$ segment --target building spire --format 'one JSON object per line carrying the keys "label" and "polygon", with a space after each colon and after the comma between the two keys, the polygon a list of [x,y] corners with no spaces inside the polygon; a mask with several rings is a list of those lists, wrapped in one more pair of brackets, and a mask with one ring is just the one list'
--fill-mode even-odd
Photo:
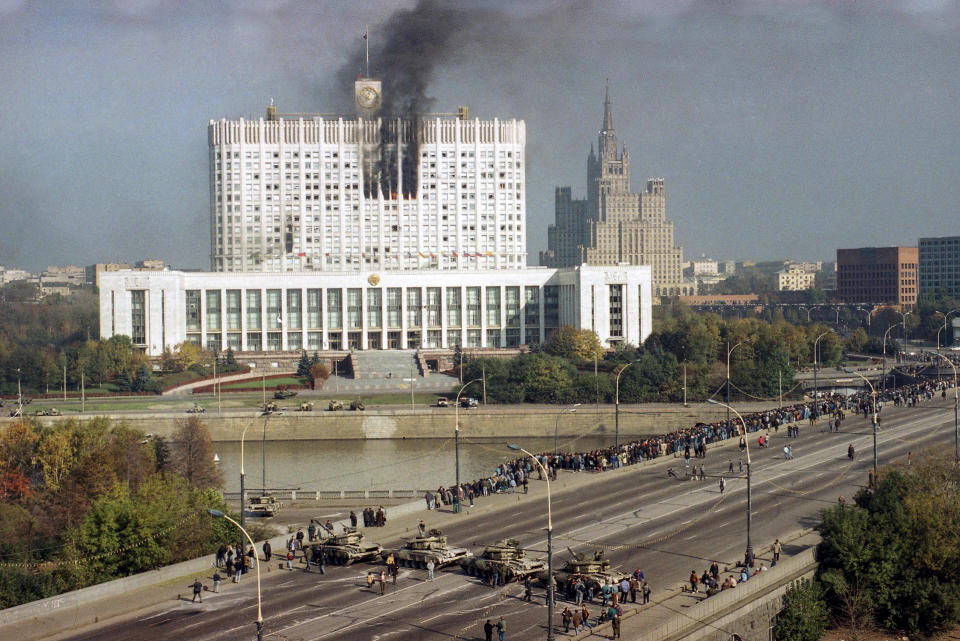
{"label": "building spire", "polygon": [[610,88],[609,77],[606,82],[606,89],[604,107],[604,119],[602,131],[613,131],[612,116],[612,109],[610,95]]}

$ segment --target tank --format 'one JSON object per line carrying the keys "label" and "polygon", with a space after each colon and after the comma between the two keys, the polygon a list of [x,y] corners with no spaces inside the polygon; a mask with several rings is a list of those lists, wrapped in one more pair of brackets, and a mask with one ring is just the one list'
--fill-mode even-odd
{"label": "tank", "polygon": [[298,411],[312,411],[314,406],[314,402],[301,402],[299,406]]}
{"label": "tank", "polygon": [[[568,548],[571,558],[566,561],[563,567],[555,571],[558,588],[562,594],[573,596],[573,587],[577,580],[582,580],[587,587],[593,586],[595,593],[599,591],[600,587],[609,582],[618,582],[623,575],[610,567],[610,561],[604,558],[603,550],[596,550],[591,554],[579,554]],[[545,582],[547,578],[546,572],[541,574],[540,579]]]}
{"label": "tank", "polygon": [[447,546],[447,537],[443,535],[441,530],[431,529],[424,536],[420,536],[407,540],[404,547],[394,552],[394,556],[399,566],[425,568],[428,561],[432,559],[437,568],[456,563],[473,556],[471,552],[464,548],[452,548]]}
{"label": "tank", "polygon": [[330,400],[328,406],[328,411],[336,411],[343,410],[343,405],[342,401],[336,400]]}
{"label": "tank", "polygon": [[318,541],[302,543],[305,549],[317,547],[325,551],[330,563],[341,565],[349,565],[355,562],[372,561],[376,559],[381,555],[382,549],[379,544],[364,542],[364,535],[355,528],[347,528],[345,532],[338,534],[332,534]]}
{"label": "tank", "polygon": [[460,560],[459,564],[468,575],[488,578],[492,572],[499,571],[501,578],[501,583],[517,580],[522,580],[528,576],[537,575],[547,567],[543,560],[525,558],[525,553],[516,539],[506,539],[485,547],[482,554],[477,557],[470,557]]}
{"label": "tank", "polygon": [[263,405],[262,415],[279,414],[283,412],[280,409],[279,404],[275,401],[269,401]]}

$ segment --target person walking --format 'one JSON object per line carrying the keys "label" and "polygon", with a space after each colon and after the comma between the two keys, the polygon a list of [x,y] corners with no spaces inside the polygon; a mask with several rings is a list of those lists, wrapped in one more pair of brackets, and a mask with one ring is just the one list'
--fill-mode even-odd
{"label": "person walking", "polygon": [[576,608],[572,614],[572,622],[574,629],[574,634],[578,633],[582,624],[582,614],[580,609]]}
{"label": "person walking", "polygon": [[650,598],[652,590],[648,582],[644,580],[641,588],[642,598],[642,604],[647,604],[650,602]]}
{"label": "person walking", "polygon": [[695,594],[699,592],[698,591],[699,578],[695,571],[692,571],[689,578],[690,586],[690,591]]}
{"label": "person walking", "polygon": [[212,578],[213,582],[213,593],[219,593],[222,580],[222,576],[216,570]]}
{"label": "person walking", "polygon": [[580,615],[581,613],[581,618],[584,629],[592,629],[593,626],[589,623],[590,612],[585,605],[582,605]]}
{"label": "person walking", "polygon": [[530,602],[532,601],[532,579],[529,575],[524,582],[524,596],[521,598],[524,600]]}
{"label": "person walking", "polygon": [[385,595],[386,578],[385,573],[382,569],[378,575],[379,591],[380,595]]}
{"label": "person walking", "polygon": [[351,528],[356,528],[358,523],[358,517],[355,511],[351,510],[349,515],[351,526]]}
{"label": "person walking", "polygon": [[494,627],[490,619],[487,619],[483,626],[484,636],[485,641],[492,641],[492,638]]}
{"label": "person walking", "polygon": [[242,554],[238,554],[234,561],[234,583],[239,583],[241,576],[244,571],[244,558],[245,558]]}
{"label": "person walking", "polygon": [[427,581],[433,581],[434,579],[435,562],[431,559],[426,563],[427,575]]}
{"label": "person walking", "polygon": [[498,641],[505,641],[506,628],[506,624],[503,616],[501,616],[497,624]]}
{"label": "person walking", "polygon": [[722,475],[719,481],[719,489],[721,494],[723,494],[725,490],[726,484],[725,478]]}
{"label": "person walking", "polygon": [[420,538],[421,538],[425,537],[426,533],[426,527],[424,521],[421,519],[418,524],[418,534]]}
{"label": "person walking", "polygon": [[617,608],[615,607],[611,607],[608,616],[611,620],[612,632],[612,638],[616,639],[621,637],[621,618]]}
{"label": "person walking", "polygon": [[771,549],[773,556],[773,561],[778,563],[782,549],[782,544],[777,537],[772,545]]}
{"label": "person walking", "polygon": [[195,602],[199,598],[201,604],[202,602],[202,584],[196,577],[195,580],[191,585],[193,592],[193,597],[191,602]]}

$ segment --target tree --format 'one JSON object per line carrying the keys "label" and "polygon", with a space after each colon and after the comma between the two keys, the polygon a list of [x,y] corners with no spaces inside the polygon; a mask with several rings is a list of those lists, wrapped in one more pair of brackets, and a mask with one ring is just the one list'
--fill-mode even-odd
{"label": "tree", "polygon": [[330,376],[330,370],[325,364],[318,362],[311,365],[310,366],[308,374],[312,383],[313,389],[318,389],[322,387],[325,381]]}
{"label": "tree", "polygon": [[170,467],[173,472],[182,476],[193,486],[204,489],[222,487],[223,483],[222,473],[213,462],[213,445],[208,426],[195,415],[177,422],[177,428],[172,439],[172,458]]}
{"label": "tree", "polygon": [[147,363],[141,363],[138,367],[133,382],[132,389],[139,392],[150,391],[154,388],[154,384],[150,367]]}
{"label": "tree", "polygon": [[562,357],[577,363],[591,362],[596,358],[603,357],[603,350],[597,335],[590,330],[579,330],[569,325],[561,328],[551,336],[544,346],[544,351],[549,354]]}
{"label": "tree", "polygon": [[235,355],[232,347],[228,347],[225,353],[224,359],[226,365],[230,367],[234,367],[237,365]]}
{"label": "tree", "polygon": [[821,588],[817,582],[806,579],[801,579],[792,583],[784,593],[782,610],[777,617],[774,632],[777,641],[818,641],[826,628],[828,612]]}
{"label": "tree", "polygon": [[866,332],[862,327],[857,327],[848,340],[848,349],[852,352],[859,353],[863,351],[867,344],[869,337]]}
{"label": "tree", "polygon": [[115,383],[119,391],[124,392],[132,391],[133,385],[133,381],[127,369],[123,369],[117,377]]}
{"label": "tree", "polygon": [[576,374],[576,369],[566,360],[546,354],[525,354],[511,361],[508,377],[509,382],[524,394],[523,400],[535,403],[553,403],[564,402],[569,396],[571,384]]}
{"label": "tree", "polygon": [[310,359],[306,351],[303,351],[299,360],[297,364],[297,376],[303,378],[310,376],[310,368],[311,364]]}

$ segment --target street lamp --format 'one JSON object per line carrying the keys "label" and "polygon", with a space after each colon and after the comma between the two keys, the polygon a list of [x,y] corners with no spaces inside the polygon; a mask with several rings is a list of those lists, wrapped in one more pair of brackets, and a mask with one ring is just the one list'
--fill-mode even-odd
{"label": "street lamp", "polygon": [[905,349],[906,347],[907,343],[906,334],[905,318],[909,315],[913,313],[909,311],[905,313],[896,310],[892,310],[896,313],[901,316],[903,329],[902,338]]}
{"label": "street lamp", "polygon": [[558,453],[558,431],[559,421],[561,417],[564,413],[574,413],[578,410],[576,409],[581,406],[581,403],[576,403],[572,407],[560,412],[558,412],[555,424],[554,452],[556,456]]}
{"label": "street lamp", "polygon": [[887,337],[890,331],[897,325],[893,324],[887,328],[887,329],[884,333],[882,343],[882,377],[881,384],[882,390],[885,394],[885,384],[886,380],[885,375],[886,346]]}
{"label": "street lamp", "polygon": [[954,410],[955,438],[955,464],[960,462],[960,415],[957,414],[960,412],[960,388],[958,388],[958,378],[957,369],[954,363],[950,360],[938,353],[938,357],[946,361],[952,367],[954,374],[955,403]]}
{"label": "street lamp", "polygon": [[245,482],[244,459],[244,438],[247,430],[254,421],[250,421],[244,428],[241,435],[240,469],[240,526],[245,525]]}
{"label": "street lamp", "polygon": [[[738,347],[746,343],[750,343],[748,338],[736,344],[731,348],[727,340],[727,345],[726,378],[726,404],[730,403],[731,357],[733,351]],[[730,419],[729,404],[726,421],[729,426]]]}
{"label": "street lamp", "polygon": [[867,332],[869,336],[870,330],[871,325],[872,315],[871,311],[863,308],[857,307],[856,310],[865,312],[868,327]]}
{"label": "street lamp", "polygon": [[798,308],[799,309],[805,310],[807,315],[807,324],[810,324],[811,320],[810,318],[810,314],[811,308],[807,307],[803,305],[799,305]]}
{"label": "street lamp", "polygon": [[817,418],[819,414],[818,391],[818,343],[822,338],[834,330],[830,329],[817,336],[814,342],[814,348],[813,352],[814,360],[814,418]]}
{"label": "street lamp", "polygon": [[460,496],[461,490],[460,486],[459,451],[459,416],[460,396],[466,387],[483,379],[477,378],[462,385],[455,398],[455,468],[456,488],[453,509],[454,513],[459,513],[461,509],[461,503]]}
{"label": "street lamp", "polygon": [[[937,346],[936,350],[938,357],[940,354],[940,335],[942,331],[946,329],[948,317],[955,313],[960,312],[960,309],[955,309],[945,314],[938,311],[934,311],[934,314],[938,314],[944,317],[944,321],[942,327],[938,329],[937,336]],[[940,364],[938,359],[937,372],[937,377],[939,382],[940,376]]]}
{"label": "street lamp", "polygon": [[540,469],[546,479],[547,485],[547,543],[548,565],[547,596],[548,613],[547,636],[547,641],[555,641],[553,629],[554,607],[554,583],[553,566],[552,543],[552,518],[551,501],[550,478],[549,474],[537,457],[521,447],[514,444],[508,444],[507,447],[512,450],[521,452],[533,459]]}
{"label": "street lamp", "polygon": [[865,381],[871,390],[873,410],[873,479],[877,478],[878,459],[877,440],[877,436],[878,420],[877,411],[876,390],[870,381],[857,371],[850,368],[844,368],[845,373],[855,374]]}
{"label": "street lamp", "polygon": [[749,440],[747,437],[745,421],[739,413],[729,405],[712,399],[706,399],[710,403],[726,407],[728,411],[732,411],[740,421],[743,428],[743,432],[744,442],[746,446],[747,488],[747,535],[745,557],[745,567],[749,568],[751,562],[753,558],[753,550],[751,537],[752,523],[752,484],[751,461],[749,445]]}
{"label": "street lamp", "polygon": [[618,449],[619,443],[619,382],[621,374],[631,365],[638,361],[631,361],[619,370],[616,377],[615,406],[615,449]]}
{"label": "street lamp", "polygon": [[[262,641],[263,622],[262,613],[260,573],[260,563],[256,563],[257,579],[257,618],[256,622],[257,628],[257,640]],[[238,527],[252,547],[254,547],[254,542],[246,530],[237,522],[220,510],[208,509],[207,513],[214,518],[223,518]]]}

